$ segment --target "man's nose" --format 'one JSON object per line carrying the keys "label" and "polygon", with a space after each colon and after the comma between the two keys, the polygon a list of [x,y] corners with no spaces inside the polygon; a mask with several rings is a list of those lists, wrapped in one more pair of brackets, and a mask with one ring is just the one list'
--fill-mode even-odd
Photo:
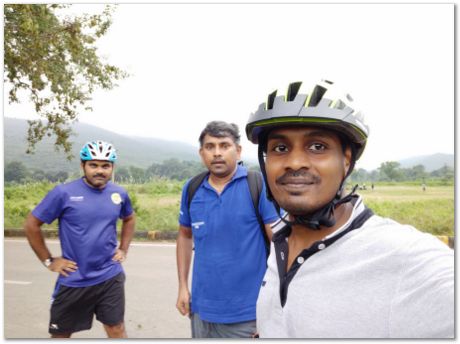
{"label": "man's nose", "polygon": [[297,171],[303,168],[308,170],[311,166],[311,161],[307,154],[305,152],[297,150],[293,150],[289,155],[287,160],[286,161],[285,169],[290,169],[294,171]]}
{"label": "man's nose", "polygon": [[217,145],[214,149],[213,155],[216,156],[220,156],[222,155],[222,151],[221,150]]}

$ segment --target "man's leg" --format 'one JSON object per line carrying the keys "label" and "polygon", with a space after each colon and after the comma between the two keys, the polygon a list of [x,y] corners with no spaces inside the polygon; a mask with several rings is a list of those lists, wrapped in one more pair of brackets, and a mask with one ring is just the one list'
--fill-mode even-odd
{"label": "man's leg", "polygon": [[214,324],[214,328],[216,333],[216,337],[225,338],[252,338],[256,330],[256,321],[254,320],[252,321],[248,321],[244,322],[223,324],[218,323]]}
{"label": "man's leg", "polygon": [[88,297],[91,291],[91,287],[76,288],[63,286],[56,282],[56,286],[52,296],[52,302],[50,312],[49,333],[51,334],[51,338],[70,338],[72,333],[91,328],[94,311],[94,300]]}
{"label": "man's leg", "polygon": [[104,326],[104,328],[109,338],[127,338],[126,329],[124,323],[125,299],[124,289],[125,277],[124,273],[120,273],[120,274],[106,281],[102,284],[99,296],[97,301],[95,313],[96,313],[96,319],[100,321]]}
{"label": "man's leg", "polygon": [[212,338],[211,333],[211,323],[202,320],[197,313],[192,313],[191,318],[191,322],[192,338]]}
{"label": "man's leg", "polygon": [[126,328],[125,330],[124,322],[120,323],[121,324],[111,326],[109,325],[105,325],[104,323],[104,328],[108,336],[108,338],[127,338]]}
{"label": "man's leg", "polygon": [[201,319],[198,314],[194,313],[191,317],[192,333],[192,338],[252,338],[256,330],[256,320],[251,321],[235,323],[226,324],[214,323],[208,322]]}
{"label": "man's leg", "polygon": [[51,335],[51,338],[69,338],[71,337],[71,333],[56,333]]}

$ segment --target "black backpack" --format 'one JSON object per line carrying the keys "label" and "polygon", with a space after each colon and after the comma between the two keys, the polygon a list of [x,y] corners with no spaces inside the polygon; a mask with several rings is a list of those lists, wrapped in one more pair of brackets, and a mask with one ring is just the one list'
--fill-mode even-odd
{"label": "black backpack", "polygon": [[[253,171],[248,171],[247,180],[256,216],[258,220],[260,228],[262,232],[265,243],[267,255],[267,259],[270,249],[270,244],[265,228],[263,221],[258,209],[259,203],[259,199],[262,189],[263,181],[262,176],[259,172]],[[190,205],[194,195],[201,184],[208,174],[210,172],[206,171],[193,177],[188,185],[187,194],[187,208],[190,209]]]}

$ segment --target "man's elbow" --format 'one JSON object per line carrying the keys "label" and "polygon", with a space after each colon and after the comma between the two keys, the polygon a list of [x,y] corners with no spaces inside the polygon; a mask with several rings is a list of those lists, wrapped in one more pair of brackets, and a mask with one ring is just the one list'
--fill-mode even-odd
{"label": "man's elbow", "polygon": [[39,220],[31,213],[29,213],[26,219],[23,227],[25,231],[26,236],[40,232],[41,228],[40,226],[44,223]]}
{"label": "man's elbow", "polygon": [[180,225],[179,228],[178,234],[177,238],[192,239],[192,232],[191,228]]}
{"label": "man's elbow", "polygon": [[128,224],[134,224],[135,222],[135,215],[134,213],[124,218],[123,219],[123,223]]}

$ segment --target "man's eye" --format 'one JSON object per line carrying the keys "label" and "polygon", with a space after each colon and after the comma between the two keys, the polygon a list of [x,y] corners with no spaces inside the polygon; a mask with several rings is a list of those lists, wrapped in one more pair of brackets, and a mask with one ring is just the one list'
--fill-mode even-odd
{"label": "man's eye", "polygon": [[283,153],[288,151],[288,149],[286,145],[282,144],[279,144],[275,146],[271,149],[274,151],[279,153]]}
{"label": "man's eye", "polygon": [[311,145],[310,145],[308,149],[314,151],[322,151],[326,149],[326,146],[320,143],[315,143]]}

